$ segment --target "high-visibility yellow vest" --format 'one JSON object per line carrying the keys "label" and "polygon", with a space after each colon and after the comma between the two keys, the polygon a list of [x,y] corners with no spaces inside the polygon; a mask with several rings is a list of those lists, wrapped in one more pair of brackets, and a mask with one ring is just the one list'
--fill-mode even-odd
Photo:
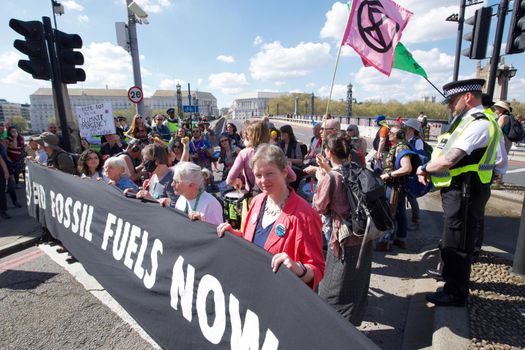
{"label": "high-visibility yellow vest", "polygon": [[179,122],[170,122],[168,119],[165,124],[167,125],[169,129],[171,134],[175,134],[179,128],[178,123]]}
{"label": "high-visibility yellow vest", "polygon": [[475,113],[462,119],[454,130],[445,133],[439,136],[437,145],[432,153],[432,161],[445,154],[455,146],[455,143],[469,126],[478,119],[483,118],[489,120],[489,127],[490,139],[485,151],[478,163],[474,164],[469,164],[459,167],[450,169],[446,171],[431,174],[431,179],[434,186],[438,188],[448,187],[451,184],[452,178],[467,172],[476,172],[482,184],[486,184],[491,181],[495,164],[495,160],[501,131],[495,119],[493,114],[483,110],[483,113]]}

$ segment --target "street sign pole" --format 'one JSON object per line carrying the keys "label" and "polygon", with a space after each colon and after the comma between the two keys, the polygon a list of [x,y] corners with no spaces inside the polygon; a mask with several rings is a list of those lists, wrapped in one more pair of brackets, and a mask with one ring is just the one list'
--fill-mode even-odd
{"label": "street sign pole", "polygon": [[[130,44],[130,52],[132,59],[132,63],[134,79],[134,85],[140,87],[142,90],[142,82],[141,78],[139,56],[137,36],[136,27],[136,22],[134,13],[129,9],[129,5],[134,1],[130,0],[127,0],[128,10],[128,25]],[[146,118],[145,111],[144,102],[140,101],[136,106],[137,113]]]}
{"label": "street sign pole", "polygon": [[460,10],[458,20],[458,29],[456,45],[455,59],[454,64],[453,81],[458,81],[458,76],[460,63],[461,53],[461,49],[463,37],[464,16],[466,4],[466,0],[460,0]]}

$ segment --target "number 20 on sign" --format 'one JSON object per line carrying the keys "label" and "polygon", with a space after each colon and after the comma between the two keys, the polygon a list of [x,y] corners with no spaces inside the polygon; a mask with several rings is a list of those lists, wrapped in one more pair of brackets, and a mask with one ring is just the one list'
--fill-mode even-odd
{"label": "number 20 on sign", "polygon": [[137,86],[132,86],[128,91],[128,99],[132,102],[136,104],[141,102],[143,98],[143,92],[141,88]]}

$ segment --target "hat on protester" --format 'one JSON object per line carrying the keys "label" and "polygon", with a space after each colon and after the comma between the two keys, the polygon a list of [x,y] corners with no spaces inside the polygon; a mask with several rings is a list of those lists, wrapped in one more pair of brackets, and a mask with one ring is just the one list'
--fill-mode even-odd
{"label": "hat on protester", "polygon": [[386,120],[386,117],[383,115],[378,115],[375,120],[375,123],[378,124],[382,121]]}
{"label": "hat on protester", "polygon": [[495,102],[493,106],[495,107],[499,107],[506,110],[508,113],[512,112],[512,109],[509,103],[505,101],[502,100]]}
{"label": "hat on protester", "polygon": [[421,132],[421,125],[418,120],[414,118],[410,118],[406,120],[403,123],[405,126],[413,129],[419,132]]}
{"label": "hat on protester", "polygon": [[34,141],[40,142],[39,141],[43,143],[44,146],[49,147],[55,149],[59,149],[61,148],[57,145],[59,144],[59,140],[58,136],[50,132],[44,132],[34,139],[36,140]]}
{"label": "hat on protester", "polygon": [[468,79],[466,80],[462,80],[448,83],[443,86],[443,93],[445,97],[443,104],[448,104],[453,96],[469,92],[473,92],[482,93],[482,88],[485,83],[485,79]]}
{"label": "hat on protester", "polygon": [[166,111],[167,114],[174,113],[175,112],[174,108],[168,108]]}
{"label": "hat on protester", "polygon": [[40,135],[32,135],[34,136],[30,136],[30,140],[33,141],[34,141],[42,146],[44,146],[44,142],[40,139]]}
{"label": "hat on protester", "polygon": [[322,128],[327,129],[333,129],[340,130],[340,124],[339,120],[335,119],[328,119],[322,122]]}

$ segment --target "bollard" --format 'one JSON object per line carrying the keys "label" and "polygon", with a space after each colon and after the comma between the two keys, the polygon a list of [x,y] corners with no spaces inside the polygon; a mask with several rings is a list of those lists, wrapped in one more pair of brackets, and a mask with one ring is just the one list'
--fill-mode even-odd
{"label": "bollard", "polygon": [[518,236],[516,244],[516,249],[514,255],[513,265],[511,271],[512,275],[521,277],[525,277],[525,193],[524,198],[522,209],[521,222],[520,220],[519,231]]}

